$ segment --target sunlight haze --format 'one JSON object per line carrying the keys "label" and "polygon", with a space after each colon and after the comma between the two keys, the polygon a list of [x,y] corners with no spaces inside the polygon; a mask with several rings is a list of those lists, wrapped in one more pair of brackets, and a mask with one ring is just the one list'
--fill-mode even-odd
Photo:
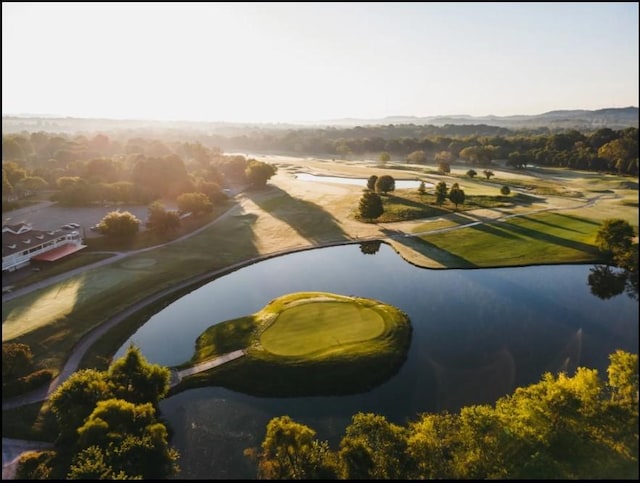
{"label": "sunlight haze", "polygon": [[559,109],[591,109],[638,106],[638,3],[173,3],[2,3],[2,115],[28,114],[102,118],[248,122],[294,122],[352,118],[372,119],[395,115],[416,116],[467,114],[472,116],[534,114]]}

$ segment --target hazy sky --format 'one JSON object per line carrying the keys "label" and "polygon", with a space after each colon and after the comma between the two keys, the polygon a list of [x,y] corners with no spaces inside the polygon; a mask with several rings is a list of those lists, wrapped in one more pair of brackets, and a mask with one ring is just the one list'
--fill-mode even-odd
{"label": "hazy sky", "polygon": [[488,115],[537,114],[551,110],[639,106],[639,15],[637,2],[601,3],[110,3],[2,3],[2,114],[46,114],[87,117],[248,122],[283,122],[410,115],[421,116],[452,114]]}

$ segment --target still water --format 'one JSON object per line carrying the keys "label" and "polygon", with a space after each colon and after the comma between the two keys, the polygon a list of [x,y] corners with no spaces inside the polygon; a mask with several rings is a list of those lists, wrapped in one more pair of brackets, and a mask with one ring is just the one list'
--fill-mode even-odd
{"label": "still water", "polygon": [[182,478],[255,478],[255,466],[242,454],[244,448],[260,445],[270,418],[286,414],[316,430],[319,437],[336,445],[352,415],[359,411],[382,414],[395,423],[405,423],[421,412],[458,409],[469,404],[491,403],[519,386],[537,382],[545,371],[573,371],[578,365],[598,369],[605,379],[609,354],[618,348],[638,353],[638,302],[623,294],[604,301],[591,294],[587,281],[591,265],[571,265],[469,270],[432,270],[419,268],[406,262],[384,243],[376,254],[363,254],[358,244],[318,249],[283,256],[245,267],[196,289],[149,319],[120,349],[115,357],[122,355],[131,341],[138,345],[149,362],[172,366],[191,358],[196,337],[210,325],[255,312],[277,296],[296,291],[323,291],[373,298],[397,306],[410,316],[413,328],[412,341],[406,362],[395,376],[367,393],[352,396],[299,398],[258,398],[219,388],[192,389],[162,401],[160,409],[174,431],[172,442],[181,453]]}
{"label": "still water", "polygon": [[[358,185],[367,188],[367,179],[363,178],[355,178],[328,176],[316,175],[305,173],[296,173],[296,179],[303,181],[316,181],[343,184]],[[417,189],[420,185],[420,180],[414,179],[395,179],[395,189]],[[429,188],[435,186],[431,183],[425,182],[425,187]]]}

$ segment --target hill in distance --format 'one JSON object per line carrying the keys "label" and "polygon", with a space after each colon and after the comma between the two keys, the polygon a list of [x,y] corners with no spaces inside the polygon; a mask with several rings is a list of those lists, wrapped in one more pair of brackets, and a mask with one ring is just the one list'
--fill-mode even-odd
{"label": "hill in distance", "polygon": [[151,128],[204,131],[227,134],[246,128],[279,129],[314,128],[334,126],[340,127],[401,125],[405,124],[442,126],[449,125],[486,125],[516,130],[546,127],[552,130],[559,129],[595,130],[601,128],[608,128],[616,130],[639,126],[639,108],[631,106],[623,108],[608,108],[596,110],[556,110],[536,115],[487,116],[454,115],[421,117],[415,116],[393,116],[377,119],[368,119],[346,118],[330,120],[293,123],[246,123],[142,120],[59,117],[47,115],[11,115],[3,114],[2,129],[4,134],[26,131],[65,132],[92,132],[104,130],[135,130]]}

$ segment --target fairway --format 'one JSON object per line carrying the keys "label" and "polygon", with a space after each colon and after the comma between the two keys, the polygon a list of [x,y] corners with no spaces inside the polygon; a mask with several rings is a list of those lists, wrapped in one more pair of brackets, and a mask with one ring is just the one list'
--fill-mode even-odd
{"label": "fairway", "polygon": [[370,308],[348,302],[332,301],[311,301],[311,302],[291,307],[283,311],[266,331],[260,336],[260,341],[264,349],[274,354],[286,356],[297,356],[333,350],[349,344],[366,341],[378,337],[383,334],[385,326],[384,320],[379,313]]}

